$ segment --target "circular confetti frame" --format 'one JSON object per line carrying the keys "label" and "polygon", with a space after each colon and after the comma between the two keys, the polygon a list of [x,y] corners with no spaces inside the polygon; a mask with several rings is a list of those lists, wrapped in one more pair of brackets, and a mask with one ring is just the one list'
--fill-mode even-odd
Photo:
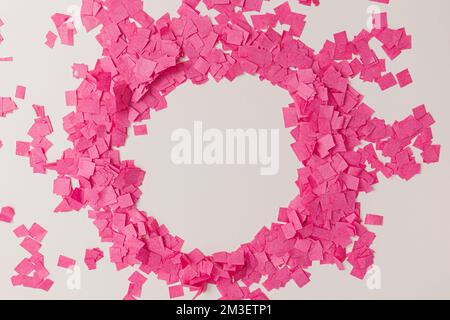
{"label": "circular confetti frame", "polygon": [[[113,1],[85,0],[81,11],[83,24],[88,31],[102,24],[97,39],[103,48],[103,54],[92,71],[81,65],[75,65],[74,72],[83,80],[79,88],[66,96],[77,108],[64,118],[64,126],[73,144],[53,166],[61,179],[74,178],[79,185],[67,194],[61,194],[63,199],[55,211],[71,211],[90,206],[89,214],[99,231],[102,241],[111,242],[110,259],[120,269],[138,265],[140,271],[132,274],[126,300],[140,297],[145,274],[153,272],[170,286],[169,293],[172,298],[183,296],[185,287],[200,294],[210,285],[215,285],[224,299],[267,299],[264,291],[250,287],[260,283],[268,290],[282,288],[292,279],[301,288],[309,282],[310,274],[306,271],[313,263],[334,264],[343,271],[345,260],[352,265],[352,275],[362,279],[373,262],[373,252],[370,247],[376,235],[364,226],[357,200],[359,192],[369,192],[377,181],[379,171],[387,177],[396,175],[408,180],[421,170],[410,148],[415,138],[414,147],[420,148],[425,162],[435,162],[437,147],[431,144],[432,119],[423,106],[414,109],[414,114],[391,125],[373,116],[374,111],[362,102],[363,96],[350,86],[349,80],[358,75],[365,81],[376,82],[385,90],[397,82],[391,73],[385,73],[384,64],[369,47],[369,41],[374,38],[380,41],[391,58],[410,47],[410,39],[404,29],[391,30],[386,22],[370,32],[363,30],[350,42],[345,32],[337,33],[317,54],[300,40],[305,24],[305,16],[291,10],[287,2],[275,8],[274,13],[253,14],[249,22],[245,13],[261,11],[262,0],[228,1],[204,0],[211,16],[202,16],[196,8],[200,0],[184,0],[175,19],[166,14],[156,21],[144,12],[141,0]],[[136,207],[145,173],[131,161],[120,160],[120,147],[125,145],[128,130],[133,124],[150,118],[150,110],[161,110],[167,106],[165,96],[187,81],[200,85],[212,78],[217,81],[232,80],[243,74],[249,74],[289,92],[294,102],[282,110],[286,127],[292,128],[293,150],[301,163],[296,183],[300,191],[286,208],[281,208],[276,223],[261,229],[252,241],[231,252],[219,252],[206,256],[198,248],[188,253],[182,251],[183,240],[169,233],[167,228]],[[384,164],[376,154],[376,148],[391,160]],[[281,23],[290,29],[279,34],[274,28]]]}

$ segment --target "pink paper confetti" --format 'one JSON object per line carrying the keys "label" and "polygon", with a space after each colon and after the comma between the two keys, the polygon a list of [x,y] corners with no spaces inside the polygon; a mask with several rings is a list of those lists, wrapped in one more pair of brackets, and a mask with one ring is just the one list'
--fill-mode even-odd
{"label": "pink paper confetti", "polygon": [[104,254],[102,250],[98,248],[93,248],[95,249],[87,249],[86,248],[84,261],[89,270],[93,270],[97,268],[97,262],[101,260],[104,256]]}
{"label": "pink paper confetti", "polygon": [[42,245],[41,242],[46,235],[47,231],[39,225],[35,223],[29,230],[23,225],[20,226],[14,230],[15,235],[20,238],[26,237],[22,241],[20,245],[31,254],[31,256],[22,260],[14,269],[17,274],[11,277],[11,282],[13,286],[20,286],[48,291],[53,285],[53,281],[48,278],[49,273],[44,264],[44,256],[39,251]]}
{"label": "pink paper confetti", "polygon": [[396,76],[399,84],[401,88],[402,88],[412,83],[413,81],[408,69],[406,69],[398,73],[397,74]]}
{"label": "pink paper confetti", "polygon": [[3,207],[0,212],[0,221],[8,223],[10,223],[12,222],[15,215],[15,212],[13,208],[11,207]]}
{"label": "pink paper confetti", "polygon": [[365,224],[370,225],[374,225],[379,226],[383,225],[383,216],[372,214],[367,214],[365,218]]}
{"label": "pink paper confetti", "polygon": [[16,236],[16,237],[20,238],[28,236],[28,231],[25,225],[22,225],[18,227],[13,231]]}
{"label": "pink paper confetti", "polygon": [[[363,81],[378,84],[383,91],[410,82],[405,71],[395,75],[386,69],[386,60],[377,56],[371,45],[371,40],[377,40],[388,58],[392,60],[411,47],[411,37],[404,28],[389,28],[386,13],[379,13],[381,23],[371,31],[363,30],[354,37],[344,32],[337,33],[317,53],[299,40],[306,25],[306,16],[293,11],[287,1],[276,7],[273,12],[260,14],[263,0],[241,1],[205,1],[209,10],[219,12],[214,21],[197,10],[198,1],[183,1],[174,19],[165,14],[156,21],[146,13],[140,0],[129,2],[83,0],[82,20],[87,32],[101,25],[96,37],[103,49],[103,55],[91,70],[84,64],[73,65],[73,75],[82,82],[76,90],[66,92],[66,105],[76,107],[62,120],[71,145],[56,162],[48,163],[45,153],[52,146],[46,137],[52,133],[52,126],[42,107],[35,106],[37,118],[29,132],[32,143],[17,143],[16,154],[28,157],[35,173],[45,173],[47,169],[58,173],[52,190],[62,198],[55,212],[79,211],[86,206],[102,241],[111,243],[108,254],[118,270],[131,266],[140,267],[131,276],[125,300],[140,298],[147,274],[154,273],[168,284],[170,298],[183,296],[185,287],[199,295],[210,285],[215,285],[224,299],[267,299],[260,289],[252,291],[250,285],[262,283],[266,290],[280,289],[292,280],[301,288],[310,282],[311,275],[306,271],[313,263],[332,264],[342,271],[346,260],[351,266],[350,274],[362,280],[373,262],[374,253],[371,247],[376,235],[364,226],[358,194],[372,191],[382,174],[386,179],[395,175],[407,181],[422,171],[412,150],[418,148],[425,163],[438,162],[441,148],[434,144],[431,130],[434,120],[424,106],[416,107],[410,115],[391,124],[374,116],[375,111],[363,102],[363,96],[351,86],[350,79],[358,77]],[[188,252],[182,251],[184,241],[137,207],[145,172],[129,160],[121,160],[120,147],[125,146],[130,128],[136,135],[147,134],[147,126],[136,124],[151,118],[149,113],[167,108],[166,96],[188,80],[198,85],[212,79],[218,82],[234,79],[242,74],[251,74],[289,92],[293,102],[282,110],[286,127],[292,130],[292,148],[299,161],[297,185],[301,192],[278,214],[278,222],[261,229],[251,242],[243,244],[234,251],[205,255],[198,249]],[[76,30],[67,15],[55,14],[52,18],[62,43],[72,45]],[[21,245],[35,256],[40,247],[39,242],[22,229],[16,232],[25,237]],[[85,264],[92,270],[103,254],[93,248],[85,253]],[[382,216],[368,214],[365,224],[382,224]],[[72,258],[60,257],[59,265],[66,266],[76,263]],[[279,23],[287,27],[281,36],[272,28]],[[32,268],[26,261],[17,269],[24,274]],[[320,1],[298,0],[303,5],[318,5]],[[249,20],[241,12],[251,12]],[[14,279],[14,284],[24,280]]]}
{"label": "pink paper confetti", "polygon": [[396,85],[397,83],[397,81],[392,73],[389,73],[383,76],[379,79],[377,81],[381,89],[382,90],[384,91]]}
{"label": "pink paper confetti", "polygon": [[15,97],[18,99],[23,99],[21,100],[25,99],[26,91],[26,87],[22,86],[19,85],[18,87],[17,85]]}
{"label": "pink paper confetti", "polygon": [[16,155],[21,156],[28,157],[31,145],[31,144],[27,142],[17,141],[16,144]]}
{"label": "pink paper confetti", "polygon": [[138,125],[134,126],[134,132],[135,136],[140,136],[147,135],[148,133],[147,127],[144,123],[144,125]]}
{"label": "pink paper confetti", "polygon": [[[73,46],[74,44],[74,36],[77,32],[75,26],[71,20],[69,15],[59,13],[55,13],[51,18],[55,26],[62,45]],[[53,48],[56,38],[56,36],[53,32],[49,31],[46,36],[46,45]]]}
{"label": "pink paper confetti", "polygon": [[169,295],[171,299],[178,298],[184,296],[184,293],[183,286],[179,285],[177,286],[175,286],[169,287]]}
{"label": "pink paper confetti", "polygon": [[26,157],[28,157],[34,173],[45,173],[49,165],[47,162],[46,152],[52,147],[52,143],[46,138],[54,131],[49,117],[45,115],[45,110],[43,106],[33,105],[37,117],[31,127],[28,131],[28,135],[32,138],[32,142],[16,141],[16,155]]}
{"label": "pink paper confetti", "polygon": [[50,31],[46,34],[46,40],[45,44],[50,48],[54,48],[55,43],[57,39],[57,35]]}
{"label": "pink paper confetti", "polygon": [[142,289],[143,285],[147,280],[147,278],[139,272],[135,271],[128,279],[130,282],[128,291],[125,297],[124,296],[124,300],[133,300],[137,297],[140,297],[142,293]]}
{"label": "pink paper confetti", "polygon": [[46,231],[43,227],[36,223],[33,223],[33,224],[28,231],[28,235],[32,237],[34,239],[40,242],[41,241],[43,240],[47,233],[47,229]]}
{"label": "pink paper confetti", "polygon": [[0,61],[3,62],[10,62],[14,61],[14,58],[12,57],[0,57]]}
{"label": "pink paper confetti", "polygon": [[76,261],[74,259],[67,257],[63,255],[60,255],[58,261],[57,265],[60,267],[68,269],[76,265]]}
{"label": "pink paper confetti", "polygon": [[17,109],[17,105],[15,103],[11,98],[7,97],[0,97],[0,117],[4,117],[12,112]]}

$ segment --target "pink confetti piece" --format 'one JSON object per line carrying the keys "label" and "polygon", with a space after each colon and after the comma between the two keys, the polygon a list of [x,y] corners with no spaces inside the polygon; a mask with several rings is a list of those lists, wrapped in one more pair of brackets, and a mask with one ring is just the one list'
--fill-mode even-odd
{"label": "pink confetti piece", "polygon": [[370,225],[374,225],[379,226],[383,225],[383,216],[372,214],[367,214],[365,218],[365,224]]}
{"label": "pink confetti piece", "polygon": [[424,163],[435,163],[439,162],[441,147],[440,145],[431,145],[427,147],[426,147],[422,153],[421,153]]}
{"label": "pink confetti piece", "polygon": [[57,266],[68,269],[71,268],[76,265],[76,261],[74,259],[67,257],[63,255],[60,255],[58,261]]}
{"label": "pink confetti piece", "polygon": [[37,117],[31,127],[28,131],[28,135],[32,138],[32,142],[26,142],[20,141],[16,142],[16,155],[28,157],[34,173],[39,173],[44,174],[49,166],[47,162],[46,152],[52,147],[52,143],[46,138],[54,131],[49,117],[45,115],[45,110],[43,106],[37,105],[33,105]]}
{"label": "pink confetti piece", "polygon": [[3,207],[0,212],[0,221],[8,223],[10,223],[12,222],[15,215],[15,212],[13,208],[11,207]]}
{"label": "pink confetti piece", "polygon": [[41,246],[40,242],[30,237],[26,237],[21,243],[20,246],[22,247],[30,253],[33,254],[37,253],[41,247]]}
{"label": "pink confetti piece", "polygon": [[16,236],[16,237],[20,238],[28,236],[28,230],[25,225],[22,225],[18,227],[13,231]]}
{"label": "pink confetti piece", "polygon": [[146,127],[145,123],[144,125],[138,125],[134,126],[134,132],[135,136],[139,136],[148,135],[147,125]]}
{"label": "pink confetti piece", "polygon": [[177,286],[173,286],[169,287],[169,295],[171,299],[179,298],[180,297],[184,296],[184,293],[183,286],[179,285]]}
{"label": "pink confetti piece", "polygon": [[66,91],[65,95],[66,103],[67,106],[75,106],[77,102],[77,95],[76,91]]}
{"label": "pink confetti piece", "polygon": [[377,81],[382,91],[384,91],[396,85],[397,83],[397,81],[392,73],[389,73],[383,76]]}
{"label": "pink confetti piece", "polygon": [[14,234],[18,237],[23,239],[20,245],[31,254],[31,256],[23,259],[14,269],[17,274],[11,277],[11,282],[13,286],[21,286],[29,288],[39,289],[45,291],[49,291],[53,285],[53,281],[48,278],[49,273],[44,264],[44,257],[39,251],[42,246],[41,242],[48,231],[35,222],[29,230],[23,225],[19,226],[14,230]]}
{"label": "pink confetti piece", "polygon": [[21,156],[28,157],[31,146],[31,144],[27,142],[17,141],[16,144],[16,155]]}
{"label": "pink confetti piece", "polygon": [[[74,44],[74,36],[77,32],[75,27],[72,22],[69,15],[59,13],[55,13],[51,18],[55,26],[62,45],[73,46]],[[56,39],[56,35],[49,31],[46,36],[46,45],[53,49],[53,47]]]}
{"label": "pink confetti piece", "polygon": [[16,87],[16,91],[15,96],[17,99],[21,99],[21,100],[25,99],[26,91],[26,87],[22,86],[21,87],[20,85]]}
{"label": "pink confetti piece", "polygon": [[50,48],[54,48],[56,40],[57,40],[57,35],[50,31],[46,34],[46,40],[45,44]]}
{"label": "pink confetti piece", "polygon": [[97,268],[97,262],[101,260],[104,256],[104,254],[102,250],[98,248],[93,248],[95,249],[87,249],[86,248],[84,261],[89,270],[93,270]]}
{"label": "pink confetti piece", "polygon": [[396,76],[400,87],[402,88],[407,86],[413,82],[413,81],[408,69],[406,69],[398,73],[397,74]]}
{"label": "pink confetti piece", "polygon": [[41,242],[45,237],[48,232],[43,227],[36,223],[33,223],[33,224],[28,231],[28,235],[37,241]]}
{"label": "pink confetti piece", "polygon": [[4,117],[17,109],[17,106],[11,98],[7,97],[0,97],[0,117]]}
{"label": "pink confetti piece", "polygon": [[67,178],[61,177],[54,180],[53,191],[54,194],[62,196],[67,196],[71,194],[73,189],[72,188],[71,178]]}
{"label": "pink confetti piece", "polygon": [[0,57],[0,62],[13,62],[14,60],[14,58],[12,57]]}
{"label": "pink confetti piece", "polygon": [[301,269],[297,269],[292,275],[293,280],[294,280],[298,287],[302,288],[303,287],[308,283],[310,282],[310,274]]}
{"label": "pink confetti piece", "polygon": [[142,293],[142,289],[143,285],[147,280],[147,278],[139,272],[135,271],[128,279],[130,282],[128,291],[125,297],[124,296],[124,300],[135,299],[136,297],[140,297]]}

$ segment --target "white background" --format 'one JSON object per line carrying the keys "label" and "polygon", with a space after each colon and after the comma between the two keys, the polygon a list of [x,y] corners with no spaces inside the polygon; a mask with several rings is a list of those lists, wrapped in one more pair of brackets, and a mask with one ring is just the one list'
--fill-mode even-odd
{"label": "white background", "polygon": [[[285,92],[247,76],[230,83],[209,83],[200,87],[187,84],[168,96],[169,108],[154,116],[149,124],[149,137],[131,137],[122,153],[124,159],[136,159],[138,165],[147,170],[140,207],[156,217],[174,233],[186,239],[185,251],[198,246],[204,253],[233,249],[252,238],[259,229],[275,220],[278,208],[286,205],[295,194],[296,160],[290,149],[291,138],[283,126],[281,110],[290,100]],[[0,298],[53,299],[120,299],[126,294],[131,268],[117,273],[107,256],[99,263],[98,271],[88,271],[83,262],[84,249],[100,246],[107,252],[108,245],[100,244],[96,229],[85,212],[57,214],[52,212],[59,200],[52,192],[53,173],[42,175],[33,174],[26,159],[15,157],[15,140],[28,140],[26,133],[35,118],[31,104],[45,105],[56,132],[49,138],[55,145],[48,154],[50,160],[55,160],[68,145],[62,126],[62,117],[71,110],[64,104],[64,91],[76,88],[78,83],[71,75],[71,65],[75,62],[88,63],[91,68],[102,52],[94,37],[95,33],[77,35],[75,48],[58,45],[52,50],[44,45],[46,31],[54,30],[50,17],[55,12],[65,13],[71,5],[80,5],[80,0],[1,0],[0,16],[6,24],[0,30],[5,40],[0,46],[0,57],[14,56],[14,63],[0,62],[0,96],[13,96],[17,84],[28,86],[27,100],[18,102],[20,110],[0,120],[0,137],[5,145],[0,151],[0,206],[13,206],[17,212],[13,225],[0,223]],[[374,299],[413,298],[450,298],[450,277],[449,154],[445,139],[449,136],[450,40],[450,2],[446,0],[423,1],[415,0],[396,0],[388,8],[390,24],[394,27],[405,26],[413,36],[413,49],[387,65],[395,73],[409,67],[415,82],[403,90],[396,88],[382,94],[376,85],[353,83],[366,97],[365,102],[377,111],[377,116],[391,122],[402,119],[416,106],[425,103],[437,121],[434,130],[436,141],[444,145],[439,165],[425,166],[421,175],[406,183],[396,178],[388,181],[382,177],[375,191],[360,198],[363,211],[382,214],[385,218],[385,226],[373,228],[378,236],[375,242],[376,262],[381,271],[381,290],[369,290],[365,283],[331,266],[313,266],[312,283],[300,290],[292,282],[285,288],[268,294],[271,299],[360,298]],[[170,134],[177,128],[192,128],[194,120],[201,120],[208,128],[281,128],[279,175],[262,177],[255,166],[209,167],[205,166],[175,167],[170,160],[171,143]],[[308,23],[302,41],[317,49],[336,32],[347,29],[350,38],[366,25],[368,0],[323,0],[318,8],[302,8],[308,15]],[[41,249],[55,284],[49,293],[23,288],[13,288],[9,279],[14,273],[13,269],[27,254],[12,233],[13,229],[23,223],[28,226],[37,221],[49,231]],[[60,253],[75,258],[81,269],[81,288],[73,291],[68,288],[66,271],[55,266]],[[145,299],[168,299],[168,286],[151,275],[142,293]],[[180,1],[171,0],[145,1],[146,8],[155,18],[167,11],[174,14]],[[211,287],[202,298],[213,299],[219,296]],[[264,6],[268,10],[282,1],[272,1]]]}

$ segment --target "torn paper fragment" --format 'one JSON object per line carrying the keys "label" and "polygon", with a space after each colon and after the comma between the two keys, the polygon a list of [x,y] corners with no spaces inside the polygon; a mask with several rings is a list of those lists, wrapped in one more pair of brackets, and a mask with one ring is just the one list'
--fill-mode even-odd
{"label": "torn paper fragment", "polygon": [[400,87],[402,88],[407,86],[413,82],[413,81],[408,69],[406,69],[398,73],[397,74],[396,76]]}
{"label": "torn paper fragment", "polygon": [[76,261],[74,259],[67,257],[63,255],[60,255],[58,261],[57,265],[60,267],[68,269],[76,265]]}
{"label": "torn paper fragment", "polygon": [[380,226],[383,225],[383,216],[379,215],[371,214],[367,214],[365,220],[365,224],[372,225]]}
{"label": "torn paper fragment", "polygon": [[23,99],[21,100],[25,99],[26,91],[26,87],[22,86],[21,87],[20,85],[16,87],[16,91],[15,96],[17,99]]}
{"label": "torn paper fragment", "polygon": [[86,249],[85,254],[84,261],[89,270],[93,270],[97,268],[97,262],[101,260],[104,256],[104,254],[102,250],[98,248],[93,248],[95,249]]}
{"label": "torn paper fragment", "polygon": [[2,207],[0,213],[0,221],[8,223],[10,223],[12,222],[15,215],[15,212],[13,208],[11,207]]}
{"label": "torn paper fragment", "polygon": [[147,125],[143,124],[144,125],[137,125],[133,127],[134,129],[134,135],[137,136],[141,136],[146,135],[148,134]]}

